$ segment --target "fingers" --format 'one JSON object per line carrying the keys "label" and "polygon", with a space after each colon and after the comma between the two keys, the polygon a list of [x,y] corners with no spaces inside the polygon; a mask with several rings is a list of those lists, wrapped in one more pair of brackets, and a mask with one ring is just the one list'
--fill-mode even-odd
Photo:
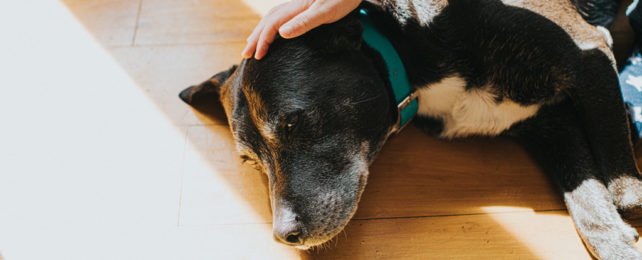
{"label": "fingers", "polygon": [[263,58],[266,54],[269,46],[273,41],[276,36],[277,32],[276,28],[270,27],[265,27],[261,33],[261,34],[258,40],[255,55],[255,59],[259,60]]}
{"label": "fingers", "polygon": [[326,17],[317,10],[309,9],[301,13],[290,20],[280,27],[278,31],[282,37],[287,38],[294,38],[299,36],[322,24],[325,20]]}
{"label": "fingers", "polygon": [[323,1],[317,0],[311,6],[301,13],[294,17],[286,23],[282,25],[278,32],[285,38],[292,38],[297,37],[323,24],[335,22],[347,15],[361,3],[361,0],[327,0]]}
{"label": "fingers", "polygon": [[294,0],[280,5],[270,10],[266,16],[264,16],[259,24],[248,38],[246,47],[242,53],[243,58],[250,58],[253,54],[256,59],[262,59],[266,54],[269,47],[278,33],[285,38],[292,38],[297,37],[307,32],[320,25],[337,21],[355,9],[362,0]]}
{"label": "fingers", "polygon": [[260,36],[265,26],[267,19],[266,17],[270,17],[288,3],[284,3],[275,7],[270,10],[254,29],[250,36],[246,39],[247,45],[242,53],[242,57],[246,59],[250,58],[254,55],[257,45]]}
{"label": "fingers", "polygon": [[250,58],[253,53],[256,59],[262,59],[265,55],[270,44],[272,43],[278,32],[278,28],[284,23],[302,12],[310,6],[311,1],[306,0],[302,1],[292,1],[278,6],[274,8],[266,15],[248,38],[246,47],[242,54],[244,58]]}
{"label": "fingers", "polygon": [[258,37],[260,36],[262,29],[263,31],[264,23],[260,22],[247,39],[247,44],[245,48],[242,53],[242,57],[245,59],[251,58],[252,56],[255,52],[257,45]]}

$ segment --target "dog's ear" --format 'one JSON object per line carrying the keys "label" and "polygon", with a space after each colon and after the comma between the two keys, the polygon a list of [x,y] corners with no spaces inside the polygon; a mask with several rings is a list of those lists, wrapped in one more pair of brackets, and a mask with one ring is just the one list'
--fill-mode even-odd
{"label": "dog's ear", "polygon": [[320,49],[333,50],[358,50],[361,48],[362,38],[362,27],[358,12],[359,11],[353,11],[353,12],[336,22],[318,27],[306,35],[309,41],[314,44],[320,44]]}
{"label": "dog's ear", "polygon": [[180,92],[179,96],[182,100],[188,104],[192,105],[196,102],[205,98],[219,100],[219,92],[221,87],[226,81],[236,70],[238,66],[234,65],[229,69],[218,73],[209,79],[197,85],[189,87],[184,90]]}

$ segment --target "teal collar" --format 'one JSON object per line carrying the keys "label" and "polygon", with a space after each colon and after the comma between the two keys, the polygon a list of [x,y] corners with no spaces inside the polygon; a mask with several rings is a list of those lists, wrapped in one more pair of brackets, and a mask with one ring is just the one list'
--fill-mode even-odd
{"label": "teal collar", "polygon": [[403,129],[417,114],[418,108],[417,93],[413,91],[410,85],[406,71],[401,59],[391,43],[386,37],[377,30],[366,9],[360,9],[363,31],[362,36],[365,42],[372,48],[379,52],[387,66],[389,79],[391,84],[398,107],[398,115],[396,125],[392,132],[396,133]]}

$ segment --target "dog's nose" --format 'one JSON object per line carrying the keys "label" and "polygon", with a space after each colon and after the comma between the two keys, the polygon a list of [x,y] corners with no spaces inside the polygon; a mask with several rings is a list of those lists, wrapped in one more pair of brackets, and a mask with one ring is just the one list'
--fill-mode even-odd
{"label": "dog's nose", "polygon": [[277,241],[285,244],[294,246],[303,244],[302,226],[298,218],[278,223],[273,227],[274,236]]}
{"label": "dog's nose", "polygon": [[273,236],[276,241],[291,246],[303,245],[304,241],[304,225],[300,216],[296,212],[291,204],[281,198],[274,201]]}

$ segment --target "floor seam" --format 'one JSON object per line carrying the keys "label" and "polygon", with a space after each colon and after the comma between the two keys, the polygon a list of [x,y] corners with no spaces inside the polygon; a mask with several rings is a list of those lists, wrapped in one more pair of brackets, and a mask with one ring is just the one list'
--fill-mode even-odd
{"label": "floor seam", "polygon": [[383,220],[406,219],[410,219],[433,218],[444,217],[467,216],[487,215],[498,214],[506,214],[523,213],[527,213],[531,212],[538,213],[550,212],[561,211],[567,211],[563,208],[561,209],[547,209],[543,210],[525,211],[510,211],[500,212],[478,213],[452,214],[434,215],[427,215],[409,216],[387,217],[362,218],[354,218],[353,220],[365,221],[372,220]]}
{"label": "floor seam", "polygon": [[183,186],[184,182],[185,164],[188,143],[189,127],[185,127],[184,140],[184,147],[181,161],[181,165],[179,181],[178,207],[176,226],[180,228],[182,205]]}
{"label": "floor seam", "polygon": [[156,44],[143,44],[129,45],[108,45],[105,47],[109,49],[128,48],[133,48],[156,47],[171,47],[194,46],[199,46],[218,45],[233,44],[244,43],[247,41],[243,40],[223,40],[221,41],[204,42],[186,43],[178,43]]}
{"label": "floor seam", "polygon": [[132,40],[131,47],[134,47],[135,45],[138,32],[140,19],[142,11],[143,0],[139,0],[139,4],[138,9],[135,26],[134,32]]}
{"label": "floor seam", "polygon": [[[350,221],[361,221],[384,220],[410,219],[419,219],[430,218],[445,217],[466,216],[491,215],[504,214],[527,213],[534,212],[534,213],[557,212],[566,212],[565,208],[560,209],[548,209],[529,211],[510,211],[502,212],[480,213],[454,214],[436,215],[414,216],[390,217],[363,218],[354,218]],[[213,226],[238,225],[253,225],[272,224],[272,222],[269,221],[265,222],[249,222],[227,223],[221,223],[210,225]],[[202,225],[188,225],[183,227],[196,227]],[[210,226],[209,224],[205,226]]]}

